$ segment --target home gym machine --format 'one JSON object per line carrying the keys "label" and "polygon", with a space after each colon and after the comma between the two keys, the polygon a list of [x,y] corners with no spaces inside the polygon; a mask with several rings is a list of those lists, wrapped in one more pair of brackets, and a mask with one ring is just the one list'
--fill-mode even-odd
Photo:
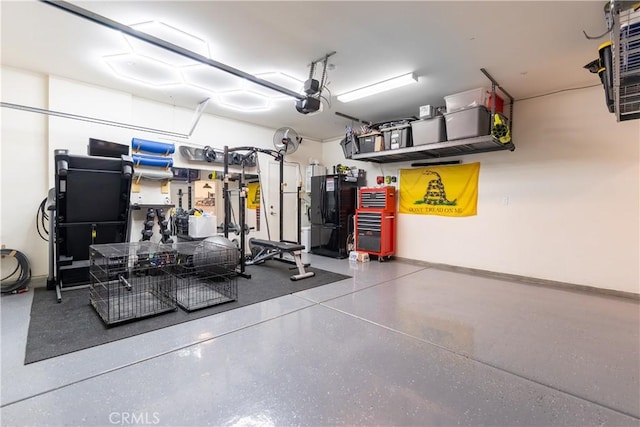
{"label": "home gym machine", "polygon": [[[247,152],[239,156],[240,164],[242,168],[238,183],[239,187],[239,220],[241,229],[240,250],[240,270],[238,274],[249,279],[251,275],[245,272],[246,265],[254,265],[272,259],[284,262],[292,262],[284,257],[285,253],[291,255],[299,273],[289,278],[294,281],[314,276],[315,272],[307,272],[301,258],[301,252],[305,246],[300,244],[301,236],[301,203],[299,195],[297,198],[298,223],[297,228],[297,242],[283,241],[284,218],[283,213],[284,196],[283,192],[284,182],[284,152],[268,149],[247,146],[231,148],[224,146],[224,174],[223,178],[225,218],[223,227],[224,237],[228,239],[229,231],[228,219],[231,215],[231,205],[229,195],[229,153]],[[258,154],[263,153],[269,155],[279,162],[279,241],[275,241],[251,238],[249,242],[252,257],[249,263],[246,259],[246,244],[245,240],[247,231],[245,217],[247,191],[244,187],[244,176],[245,162]],[[300,193],[301,187],[297,188]]]}
{"label": "home gym machine", "polygon": [[54,150],[54,158],[55,188],[49,191],[48,204],[51,234],[49,238],[49,273],[47,281],[47,289],[51,290],[55,289],[58,303],[62,301],[62,287],[75,287],[89,284],[89,245],[126,242],[129,223],[130,195],[133,173],[133,162],[130,156],[123,155],[119,158],[89,157],[69,154],[67,150]]}

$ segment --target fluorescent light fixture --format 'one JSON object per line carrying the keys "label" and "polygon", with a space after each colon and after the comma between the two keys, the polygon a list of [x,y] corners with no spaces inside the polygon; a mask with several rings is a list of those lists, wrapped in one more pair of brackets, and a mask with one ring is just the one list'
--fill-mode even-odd
{"label": "fluorescent light fixture", "polygon": [[270,109],[271,105],[269,98],[268,98],[263,95],[247,90],[235,90],[219,94],[218,104],[224,107],[235,110],[245,112],[253,112],[266,111]]}
{"label": "fluorescent light fixture", "polygon": [[[299,93],[303,93],[304,83],[302,80],[282,72],[276,71],[268,72],[256,74],[254,76],[263,79],[280,86]],[[253,91],[264,95],[273,100],[290,100],[295,98],[285,95],[267,88],[262,87],[245,80],[246,88]]]}
{"label": "fluorescent light fixture", "polygon": [[[131,25],[131,28],[158,38],[209,58],[210,54],[208,43],[204,40],[176,27],[163,22],[153,21],[145,22]],[[144,41],[122,34],[133,52],[165,63],[169,65],[178,67],[199,64],[195,61],[190,59],[156,46],[150,44]]]}
{"label": "fluorescent light fixture", "polygon": [[410,73],[404,75],[386,80],[348,92],[337,96],[337,99],[341,102],[345,103],[383,92],[410,84],[418,81],[414,73]]}
{"label": "fluorescent light fixture", "polygon": [[235,90],[239,90],[244,88],[244,80],[220,70],[204,65],[197,65],[193,66],[179,68],[186,84],[192,86],[199,88],[211,93],[220,93]]}
{"label": "fluorescent light fixture", "polygon": [[179,85],[183,83],[182,77],[176,68],[150,58],[132,53],[104,56],[103,59],[109,67],[118,77],[134,81],[143,84],[156,87],[163,86]]}

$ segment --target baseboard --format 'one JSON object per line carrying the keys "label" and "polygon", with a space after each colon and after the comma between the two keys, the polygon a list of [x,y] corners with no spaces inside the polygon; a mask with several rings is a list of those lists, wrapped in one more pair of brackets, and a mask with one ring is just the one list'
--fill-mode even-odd
{"label": "baseboard", "polygon": [[640,294],[631,292],[596,287],[537,278],[506,273],[496,272],[478,269],[445,264],[434,263],[406,258],[396,257],[394,258],[407,263],[422,266],[443,270],[457,272],[465,274],[475,275],[497,279],[511,281],[531,285],[550,287],[587,293],[625,298],[637,301],[640,301]]}

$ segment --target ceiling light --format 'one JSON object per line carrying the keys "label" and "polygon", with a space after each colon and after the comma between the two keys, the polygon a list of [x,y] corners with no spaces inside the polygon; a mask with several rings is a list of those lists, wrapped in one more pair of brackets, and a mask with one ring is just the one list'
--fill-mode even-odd
{"label": "ceiling light", "polygon": [[[156,21],[149,21],[129,26],[132,28],[193,52],[209,58],[210,55],[208,43],[202,39],[170,25]],[[195,61],[149,43],[127,35],[124,36],[133,52],[166,63],[166,64],[178,67],[197,64]]]}
{"label": "ceiling light", "polygon": [[410,73],[404,75],[383,81],[348,92],[337,96],[337,99],[341,102],[345,103],[383,92],[410,84],[418,81],[414,73]]}
{"label": "ceiling light", "polygon": [[218,103],[224,107],[244,112],[251,112],[266,111],[270,109],[271,104],[268,98],[261,94],[246,90],[236,90],[223,93],[219,95]]}
{"label": "ceiling light", "polygon": [[227,92],[234,90],[239,90],[244,88],[243,80],[226,72],[204,65],[197,65],[188,67],[180,68],[185,82],[189,85],[197,87],[213,93]]}
{"label": "ceiling light", "polygon": [[[299,79],[282,72],[267,72],[263,73],[257,74],[254,76],[299,93],[302,93],[304,85],[303,81]],[[247,88],[253,91],[264,95],[271,99],[276,100],[293,99],[292,97],[285,95],[273,90],[252,83],[248,81],[244,81]]]}
{"label": "ceiling light", "polygon": [[165,63],[131,53],[124,54],[112,55],[103,57],[108,66],[117,76],[151,86],[164,86],[182,84],[182,77],[175,67],[170,66]]}

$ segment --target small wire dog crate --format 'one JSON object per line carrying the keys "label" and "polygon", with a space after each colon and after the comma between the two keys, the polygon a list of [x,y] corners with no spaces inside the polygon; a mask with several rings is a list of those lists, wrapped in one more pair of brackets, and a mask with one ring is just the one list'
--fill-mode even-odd
{"label": "small wire dog crate", "polygon": [[238,290],[236,268],[239,256],[237,248],[225,239],[220,241],[181,242],[176,245],[176,262],[170,269],[176,281],[178,305],[184,309],[189,311],[237,300]]}
{"label": "small wire dog crate", "polygon": [[176,252],[171,245],[145,242],[90,245],[90,302],[104,322],[109,325],[149,316],[177,309],[176,294],[176,282],[167,269],[176,262]]}

